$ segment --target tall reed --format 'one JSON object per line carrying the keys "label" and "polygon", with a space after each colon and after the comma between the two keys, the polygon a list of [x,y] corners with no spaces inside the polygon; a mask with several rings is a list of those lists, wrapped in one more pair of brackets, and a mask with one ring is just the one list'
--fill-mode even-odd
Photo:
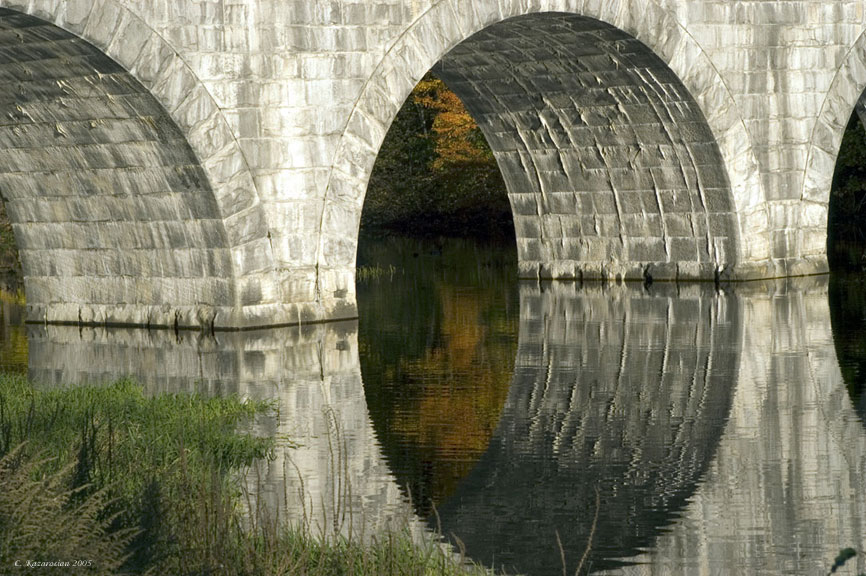
{"label": "tall reed", "polygon": [[0,574],[15,569],[15,561],[86,561],[82,566],[62,567],[62,574],[170,574],[176,576],[278,576],[292,574],[445,574],[485,573],[483,569],[462,563],[433,539],[421,542],[404,527],[363,538],[341,527],[353,524],[348,505],[352,495],[345,458],[345,444],[334,419],[332,445],[335,515],[321,524],[331,530],[314,532],[312,522],[289,526],[260,503],[241,483],[242,470],[273,455],[273,440],[239,432],[257,415],[275,408],[267,403],[183,395],[144,396],[142,389],[129,381],[107,386],[40,391],[18,376],[0,375],[0,538]]}

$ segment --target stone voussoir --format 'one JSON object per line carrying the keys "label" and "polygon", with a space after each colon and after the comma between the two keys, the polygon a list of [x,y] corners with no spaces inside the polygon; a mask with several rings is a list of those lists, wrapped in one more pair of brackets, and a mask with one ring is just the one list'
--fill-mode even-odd
{"label": "stone voussoir", "polygon": [[865,0],[792,0],[788,1],[634,0],[586,1],[562,0],[375,0],[343,5],[324,0],[262,0],[253,6],[226,0],[157,2],[146,0],[0,0],[0,79],[22,89],[0,92],[0,183],[22,254],[28,300],[34,321],[202,325],[238,328],[352,317],[356,312],[354,270],[357,235],[366,187],[387,128],[417,81],[432,67],[462,98],[496,154],[514,208],[520,276],[570,279],[739,280],[819,273],[826,269],[826,215],[841,136],[866,87]]}

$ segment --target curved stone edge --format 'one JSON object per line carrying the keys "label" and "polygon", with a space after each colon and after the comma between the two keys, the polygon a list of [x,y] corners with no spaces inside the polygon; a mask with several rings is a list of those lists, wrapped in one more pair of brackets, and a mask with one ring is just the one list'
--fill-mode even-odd
{"label": "curved stone edge", "polygon": [[842,141],[848,122],[859,100],[866,90],[866,30],[863,30],[839,66],[824,100],[811,134],[800,201],[801,242],[803,254],[807,256],[823,255],[826,260],[826,251],[829,201],[836,164]]}
{"label": "curved stone edge", "polygon": [[376,157],[390,125],[405,99],[423,75],[452,48],[476,32],[510,17],[540,12],[571,13],[598,19],[634,36],[660,57],[681,80],[701,108],[718,144],[728,175],[740,230],[737,240],[737,262],[770,262],[769,218],[757,162],[749,136],[734,100],[718,72],[701,46],[672,15],[653,0],[618,0],[602,3],[585,0],[444,0],[435,4],[410,25],[389,49],[363,89],[340,140],[325,193],[317,261],[321,272],[339,276],[344,283],[355,265],[355,247],[363,200]]}
{"label": "curved stone edge", "polygon": [[[162,306],[138,306],[118,307],[82,306],[74,316],[69,305],[52,305],[33,308],[31,319],[49,322],[67,322],[76,317],[92,316],[95,324],[147,325],[146,318],[158,325],[173,325],[178,318],[181,326],[200,327],[199,318],[214,317],[217,326],[240,328],[271,325],[297,324],[311,317],[320,320],[333,317],[332,311],[312,303],[301,305],[285,305],[269,238],[267,217],[245,156],[220,108],[204,84],[174,48],[139,16],[116,0],[0,0],[0,6],[36,17],[61,28],[99,49],[125,69],[150,92],[180,129],[206,175],[222,218],[234,266],[235,308],[198,308]],[[266,303],[247,294],[266,294]]]}

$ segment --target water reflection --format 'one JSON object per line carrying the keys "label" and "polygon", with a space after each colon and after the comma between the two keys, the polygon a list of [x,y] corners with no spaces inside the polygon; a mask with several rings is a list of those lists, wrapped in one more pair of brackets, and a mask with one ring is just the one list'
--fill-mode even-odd
{"label": "water reflection", "polygon": [[866,569],[863,552],[866,547],[866,433],[853,405],[836,356],[835,336],[848,337],[831,331],[827,278],[776,283],[766,287],[741,287],[738,294],[742,317],[737,321],[743,328],[740,370],[730,416],[713,462],[681,518],[644,553],[631,559],[642,564],[624,572],[628,574],[826,574],[841,548],[854,547],[859,553],[843,573],[859,574]]}
{"label": "water reflection", "polygon": [[398,473],[407,495],[411,495],[418,515],[427,516],[452,495],[460,479],[469,473],[486,450],[500,419],[509,391],[517,348],[518,310],[515,250],[464,242],[434,244],[393,239],[361,244],[360,263],[373,262],[388,273],[359,284],[361,365],[365,393],[376,433],[390,467]]}
{"label": "water reflection", "polygon": [[27,365],[28,347],[26,333],[24,326],[25,313],[23,288],[14,277],[6,277],[0,274],[0,370],[22,372]]}
{"label": "water reflection", "polygon": [[561,574],[557,533],[572,571],[588,540],[599,489],[599,517],[590,558],[592,571],[621,574],[826,574],[840,548],[853,547],[861,552],[849,572],[866,572],[866,427],[862,421],[866,303],[861,285],[817,279],[737,286],[719,291],[710,286],[640,286],[520,285],[497,271],[507,266],[482,254],[468,273],[440,263],[451,255],[446,248],[437,253],[410,253],[401,266],[411,274],[382,278],[359,288],[362,322],[209,337],[190,333],[38,326],[19,327],[14,299],[3,300],[2,364],[24,370],[44,385],[99,383],[133,375],[152,393],[191,391],[276,399],[280,413],[255,423],[258,431],[285,439],[276,460],[249,474],[248,481],[273,511],[290,520],[314,519],[322,528],[355,532],[405,520],[416,532],[433,526],[432,505],[436,504],[444,531],[460,537],[475,560],[532,574]]}
{"label": "water reflection", "polygon": [[829,284],[830,312],[833,330],[835,347],[841,372],[856,409],[862,419],[866,420],[866,276],[843,276],[832,277]]}
{"label": "water reflection", "polygon": [[573,564],[581,556],[592,530],[598,490],[601,501],[589,563],[595,569],[604,568],[648,545],[681,511],[713,457],[734,392],[738,357],[737,300],[700,285],[679,291],[670,286],[647,290],[635,286],[589,287],[562,283],[520,286],[520,339],[514,375],[503,415],[486,453],[450,500],[439,509],[443,527],[463,539],[471,556],[513,572],[551,574],[561,570],[556,534]]}
{"label": "water reflection", "polygon": [[250,491],[260,495],[264,508],[290,522],[310,522],[317,531],[362,534],[396,523],[420,531],[408,503],[386,465],[370,423],[360,376],[356,322],[243,333],[220,333],[214,336],[188,332],[155,331],[57,326],[28,326],[30,379],[43,386],[62,386],[106,383],[131,376],[151,394],[189,392],[211,395],[234,394],[247,398],[276,400],[279,413],[259,420],[253,428],[257,434],[277,437],[281,442],[274,461],[262,463],[248,474]]}

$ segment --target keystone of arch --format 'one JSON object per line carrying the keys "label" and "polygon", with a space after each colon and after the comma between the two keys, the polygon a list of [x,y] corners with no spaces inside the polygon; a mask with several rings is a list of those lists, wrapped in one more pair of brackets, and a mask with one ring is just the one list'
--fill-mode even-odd
{"label": "keystone of arch", "polygon": [[225,228],[235,270],[235,280],[255,274],[256,270],[245,270],[252,264],[262,264],[244,256],[250,252],[267,253],[269,271],[273,269],[273,256],[267,236],[268,229],[266,216],[258,197],[257,190],[246,160],[237,141],[219,107],[200,79],[172,46],[143,19],[116,0],[0,0],[0,6],[40,18],[73,34],[96,47],[124,68],[149,91],[164,108],[185,136],[189,145],[207,176]]}
{"label": "keystone of arch", "polygon": [[341,138],[326,190],[319,251],[319,265],[328,268],[354,266],[354,250],[333,250],[346,242],[346,232],[342,225],[348,213],[357,213],[356,226],[359,219],[367,184],[380,147],[391,123],[405,100],[426,72],[454,47],[478,31],[511,17],[543,12],[569,13],[596,19],[616,27],[640,40],[659,56],[680,79],[700,106],[718,144],[727,172],[740,229],[737,263],[756,263],[770,259],[769,225],[764,192],[750,138],[735,102],[722,78],[701,46],[675,18],[654,0],[440,0],[418,17],[389,48],[361,92]]}

